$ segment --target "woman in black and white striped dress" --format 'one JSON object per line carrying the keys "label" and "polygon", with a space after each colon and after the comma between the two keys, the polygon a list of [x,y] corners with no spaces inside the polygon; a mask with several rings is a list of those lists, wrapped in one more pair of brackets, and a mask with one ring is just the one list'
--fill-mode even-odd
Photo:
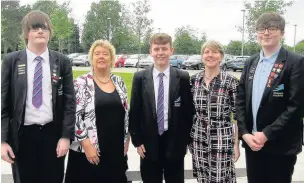
{"label": "woman in black and white striped dress", "polygon": [[232,183],[236,182],[236,179],[234,163],[239,157],[239,144],[237,136],[237,123],[232,124],[231,113],[235,114],[235,100],[238,81],[235,77],[220,69],[220,63],[224,56],[223,46],[216,41],[208,41],[202,46],[201,53],[204,66],[202,71],[192,76],[191,79],[193,98],[196,111],[194,123],[191,132],[192,142],[189,147],[193,157],[193,165],[194,175],[197,179],[199,183]]}

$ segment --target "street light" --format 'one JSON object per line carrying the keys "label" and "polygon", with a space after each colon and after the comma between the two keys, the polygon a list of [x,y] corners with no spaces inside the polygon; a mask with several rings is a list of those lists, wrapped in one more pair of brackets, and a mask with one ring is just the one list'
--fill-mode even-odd
{"label": "street light", "polygon": [[108,40],[111,41],[111,18],[109,17],[107,18],[108,22]]}
{"label": "street light", "polygon": [[294,30],[294,51],[295,53],[296,43],[296,30],[297,24],[295,24],[294,27],[295,27]]}
{"label": "street light", "polygon": [[158,28],[158,33],[160,33],[161,28]]}
{"label": "street light", "polygon": [[245,9],[241,10],[243,13],[243,20],[242,33],[242,47],[241,54],[243,57],[244,51],[244,25],[245,13]]}

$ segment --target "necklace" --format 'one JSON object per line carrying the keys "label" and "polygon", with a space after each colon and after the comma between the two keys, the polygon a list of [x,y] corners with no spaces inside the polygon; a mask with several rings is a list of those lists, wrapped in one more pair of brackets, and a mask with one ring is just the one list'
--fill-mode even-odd
{"label": "necklace", "polygon": [[110,76],[108,80],[104,82],[100,79],[94,74],[94,76],[103,84],[107,84],[110,80]]}

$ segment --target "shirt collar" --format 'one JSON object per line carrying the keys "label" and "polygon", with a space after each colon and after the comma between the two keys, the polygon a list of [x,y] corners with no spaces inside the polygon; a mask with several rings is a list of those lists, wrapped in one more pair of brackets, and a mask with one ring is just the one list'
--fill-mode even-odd
{"label": "shirt collar", "polygon": [[[28,60],[34,62],[35,58],[39,55],[37,55],[29,50],[30,49],[26,48],[26,52]],[[45,52],[44,52],[40,55],[43,59],[43,63],[44,62],[48,61],[49,57],[49,52],[48,47]]]}
{"label": "shirt collar", "polygon": [[273,64],[275,61],[281,49],[281,45],[279,48],[279,49],[274,52],[271,56],[267,57],[264,56],[264,53],[263,48],[260,52],[260,61],[259,62],[263,61],[261,60],[266,60]]}
{"label": "shirt collar", "polygon": [[[166,68],[164,72],[163,72],[165,77],[169,77],[170,71],[170,66],[167,68]],[[153,74],[155,77],[155,78],[159,76],[159,73],[162,73],[160,72],[154,67],[153,68]]]}

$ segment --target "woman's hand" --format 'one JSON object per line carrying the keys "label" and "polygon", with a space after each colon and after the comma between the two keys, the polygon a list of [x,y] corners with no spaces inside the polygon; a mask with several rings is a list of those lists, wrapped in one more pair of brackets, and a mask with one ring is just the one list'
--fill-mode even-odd
{"label": "woman's hand", "polygon": [[89,139],[86,139],[82,141],[81,144],[84,149],[87,160],[92,164],[98,165],[100,161],[99,158],[100,155],[96,148],[92,145]]}

